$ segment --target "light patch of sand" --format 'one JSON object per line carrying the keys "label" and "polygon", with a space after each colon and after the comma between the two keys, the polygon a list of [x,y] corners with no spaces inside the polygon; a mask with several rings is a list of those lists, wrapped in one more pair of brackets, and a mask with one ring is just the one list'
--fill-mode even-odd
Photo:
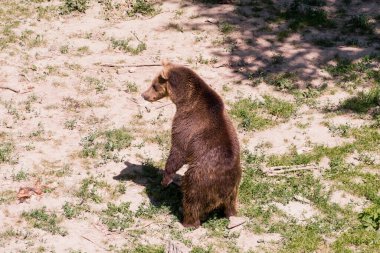
{"label": "light patch of sand", "polygon": [[359,212],[363,210],[368,204],[368,201],[367,201],[363,198],[356,196],[344,191],[340,190],[333,192],[330,197],[330,202],[338,204],[339,206],[344,208],[348,206],[348,205],[351,206],[354,211]]}
{"label": "light patch of sand", "polygon": [[[295,146],[300,153],[310,150],[310,143],[332,147],[337,146],[349,141],[349,139],[337,136],[333,136],[328,128],[321,123],[325,120],[323,114],[317,113],[313,113],[312,115],[308,114],[290,120],[273,128],[252,134],[247,146],[252,150],[256,147],[263,143],[270,143],[271,147],[266,150],[266,153],[273,154],[282,154],[288,152],[291,146]],[[296,124],[299,122],[309,123],[305,129],[296,128]]]}
{"label": "light patch of sand", "polygon": [[259,234],[259,235],[251,233],[251,232],[243,230],[240,234],[237,240],[237,245],[242,251],[243,252],[247,252],[251,250],[255,251],[256,250],[262,246],[266,246],[267,247],[268,246],[264,244],[278,243],[282,238],[280,234],[274,233]]}
{"label": "light patch of sand", "polygon": [[207,239],[206,240],[207,234],[207,229],[203,228],[204,227],[200,227],[192,231],[188,232],[184,234],[184,238],[185,238],[191,241],[194,245],[204,244]]}
{"label": "light patch of sand", "polygon": [[319,213],[319,211],[309,204],[296,201],[290,201],[289,203],[285,205],[281,203],[274,203],[275,206],[285,213],[291,217],[295,218],[297,221],[301,223],[312,218],[313,217],[317,216]]}

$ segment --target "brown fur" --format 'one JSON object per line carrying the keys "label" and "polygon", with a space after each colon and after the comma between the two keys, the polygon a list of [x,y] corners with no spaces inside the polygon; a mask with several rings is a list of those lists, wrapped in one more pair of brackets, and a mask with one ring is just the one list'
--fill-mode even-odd
{"label": "brown fur", "polygon": [[236,132],[226,111],[221,97],[213,90],[193,71],[185,67],[163,61],[163,71],[153,80],[152,84],[142,95],[144,99],[153,102],[168,95],[176,106],[176,113],[173,120],[172,129],[172,145],[165,169],[164,177],[162,183],[165,187],[172,182],[173,175],[186,163],[189,167],[182,180],[183,203],[183,226],[199,227],[201,220],[205,219],[207,214],[217,208],[223,208],[227,217],[237,215],[237,200],[238,188],[241,177],[241,171],[239,154],[240,150]]}

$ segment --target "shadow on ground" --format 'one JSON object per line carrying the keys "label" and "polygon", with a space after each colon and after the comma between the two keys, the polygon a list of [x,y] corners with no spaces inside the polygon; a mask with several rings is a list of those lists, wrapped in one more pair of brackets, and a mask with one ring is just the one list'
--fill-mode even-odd
{"label": "shadow on ground", "polygon": [[[125,162],[126,167],[121,171],[119,175],[112,177],[116,180],[121,181],[131,181],[137,184],[145,187],[147,195],[152,205],[157,208],[168,208],[171,214],[175,216],[178,220],[182,221],[182,214],[181,210],[182,202],[182,195],[180,187],[176,184],[172,183],[166,188],[162,187],[160,183],[162,178],[162,174],[161,170],[149,163],[143,163],[142,165],[134,164],[129,162]],[[207,215],[206,219],[201,222],[206,223],[211,220],[225,218],[224,213],[222,209],[216,209]],[[175,178],[176,181],[180,180],[180,178]]]}
{"label": "shadow on ground", "polygon": [[168,208],[171,214],[175,215],[180,221],[182,218],[180,210],[182,197],[180,187],[173,183],[166,188],[162,187],[160,183],[162,178],[161,170],[157,168],[153,165],[149,163],[143,163],[142,165],[134,164],[129,162],[125,162],[126,167],[116,176],[114,178],[115,180],[124,181],[131,181],[139,185],[144,186],[147,195],[152,205],[158,208]]}
{"label": "shadow on ground", "polygon": [[380,28],[380,9],[376,0],[361,1],[357,0],[273,0],[227,1],[237,3],[233,5],[219,4],[226,1],[204,0],[191,3],[184,3],[184,6],[196,6],[191,22],[181,24],[185,30],[195,30],[208,31],[213,27],[217,26],[221,34],[219,38],[214,38],[210,50],[213,55],[225,62],[244,77],[259,77],[268,73],[294,72],[303,82],[308,82],[314,79],[322,79],[328,77],[321,70],[327,62],[338,57],[354,60],[373,53],[379,52],[380,46],[379,32]]}

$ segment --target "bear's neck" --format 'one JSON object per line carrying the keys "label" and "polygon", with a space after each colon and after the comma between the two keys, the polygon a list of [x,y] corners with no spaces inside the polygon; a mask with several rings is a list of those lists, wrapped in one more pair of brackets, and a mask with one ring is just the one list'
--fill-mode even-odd
{"label": "bear's neck", "polygon": [[191,113],[189,112],[194,112],[211,109],[220,108],[222,111],[224,107],[223,102],[219,95],[212,89],[206,85],[205,86],[197,87],[197,89],[194,89],[192,93],[187,97],[183,97],[180,99],[172,100],[176,107],[177,111],[186,112]]}

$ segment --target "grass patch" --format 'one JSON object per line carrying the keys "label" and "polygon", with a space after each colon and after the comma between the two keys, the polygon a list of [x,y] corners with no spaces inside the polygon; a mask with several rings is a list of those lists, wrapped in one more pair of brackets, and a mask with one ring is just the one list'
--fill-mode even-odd
{"label": "grass patch", "polygon": [[148,205],[142,204],[142,206],[141,204],[135,214],[136,217],[146,218],[147,219],[151,219],[155,217],[158,214],[162,212],[162,209],[154,205],[150,204]]}
{"label": "grass patch", "polygon": [[257,111],[259,108],[258,103],[254,101],[249,98],[245,98],[247,99],[242,99],[234,103],[230,112],[232,116],[236,118],[240,121],[239,126],[245,130],[248,131],[255,130],[255,129],[259,130],[263,129],[272,125],[272,124],[271,120],[270,120],[259,115],[258,115]]}
{"label": "grass patch", "polygon": [[355,63],[348,59],[342,58],[337,58],[335,65],[330,64],[325,66],[325,70],[329,72],[331,76],[337,79],[339,85],[344,88],[355,88],[360,84],[366,84],[367,86],[374,83],[380,84],[380,71],[375,69],[374,70],[374,66],[379,63],[379,57],[375,55],[371,55],[363,57],[360,61]]}
{"label": "grass patch", "polygon": [[77,121],[74,119],[72,120],[66,120],[64,124],[64,128],[66,129],[73,130],[75,129],[77,125]]}
{"label": "grass patch", "polygon": [[85,78],[85,80],[89,87],[95,89],[96,93],[102,93],[106,90],[107,90],[108,85],[106,81],[106,80],[103,79],[101,80],[97,78],[88,76],[88,77]]}
{"label": "grass patch", "polygon": [[127,81],[124,83],[125,91],[129,93],[134,93],[138,92],[138,87],[135,82],[131,81]]}
{"label": "grass patch", "polygon": [[64,0],[62,6],[60,6],[60,14],[65,15],[63,14],[68,14],[76,11],[78,12],[85,13],[86,11],[89,7],[89,0]]}
{"label": "grass patch", "polygon": [[296,75],[293,73],[289,72],[285,72],[285,73],[274,74],[266,76],[264,79],[267,83],[274,86],[279,90],[283,91],[287,91],[295,89],[296,87],[295,80],[296,82]]}
{"label": "grass patch", "polygon": [[197,246],[196,246],[189,252],[192,253],[211,253],[215,252],[213,251],[212,246],[210,246],[206,248],[201,247]]}
{"label": "grass patch", "polygon": [[324,38],[317,38],[312,40],[312,43],[317,46],[322,47],[332,47],[336,45],[336,43],[332,38],[328,38],[326,37]]}
{"label": "grass patch", "polygon": [[322,240],[322,236],[321,235],[318,227],[313,224],[304,226],[296,225],[291,225],[285,230],[283,234],[287,240],[285,246],[279,252],[315,252]]}
{"label": "grass patch", "polygon": [[322,9],[311,5],[308,1],[298,0],[294,0],[286,11],[282,15],[285,19],[289,20],[289,28],[294,31],[310,26],[314,27],[323,28],[330,28],[335,27],[335,23],[328,17],[327,12]]}
{"label": "grass patch", "polygon": [[8,204],[17,199],[17,195],[15,191],[8,190],[0,192],[0,205],[4,204]]}
{"label": "grass patch", "polygon": [[345,27],[347,31],[352,33],[353,32],[361,34],[373,34],[374,32],[374,27],[372,23],[370,21],[369,17],[363,14],[358,14],[360,15],[355,15],[351,17],[345,26]]}
{"label": "grass patch", "polygon": [[46,207],[44,207],[40,209],[36,209],[29,212],[24,212],[22,213],[22,217],[24,217],[28,223],[32,225],[34,228],[38,228],[51,233],[54,234],[59,234],[63,236],[67,235],[67,231],[66,231],[62,228],[58,226],[60,220],[56,214],[55,213],[51,213],[51,214],[46,211]]}
{"label": "grass patch", "polygon": [[114,160],[118,160],[117,154],[113,154],[114,151],[119,151],[130,146],[133,139],[128,130],[124,128],[116,129],[101,132],[94,132],[90,134],[81,140],[81,145],[83,148],[81,152],[81,156],[85,158],[90,157],[95,158],[100,155],[105,161],[112,159]]}
{"label": "grass patch", "polygon": [[376,205],[374,205],[370,207],[365,209],[362,213],[359,214],[359,218],[361,222],[363,227],[368,230],[377,231],[380,229],[380,206]]}
{"label": "grass patch", "polygon": [[134,0],[132,3],[131,7],[128,11],[128,15],[132,17],[133,16],[137,16],[135,15],[140,14],[144,16],[154,16],[160,13],[160,9],[155,7],[155,6],[151,1],[143,0]]}
{"label": "grass patch", "polygon": [[147,49],[146,43],[139,41],[139,43],[134,47],[130,45],[130,41],[132,41],[132,38],[125,39],[123,40],[119,40],[112,38],[111,39],[111,44],[114,49],[117,49],[124,52],[129,53],[132,55],[137,55],[141,53]]}
{"label": "grass patch", "polygon": [[64,202],[66,203],[62,206],[62,209],[66,218],[71,219],[78,217],[82,211],[88,211],[89,209],[90,208],[86,205],[80,204],[73,204],[68,202]]}
{"label": "grass patch", "polygon": [[221,22],[223,23],[220,23],[219,27],[219,31],[224,34],[228,34],[234,31],[235,30],[235,26],[231,24],[226,22]]}
{"label": "grass patch", "polygon": [[[293,174],[289,174],[285,177],[269,177],[260,170],[261,165],[265,160],[264,155],[257,152],[253,153],[244,150],[242,157],[243,168],[243,176],[239,191],[239,200],[241,204],[240,213],[250,219],[248,227],[256,233],[261,233],[266,232],[282,234],[285,239],[283,252],[309,252],[315,250],[321,241],[321,235],[323,234],[340,231],[346,227],[352,225],[352,221],[355,216],[335,204],[330,204],[329,199],[330,192],[325,188],[320,179],[313,177],[312,173],[306,171]],[[306,225],[299,225],[288,218],[273,205],[274,202],[285,204],[295,199],[295,196],[300,196],[310,201],[322,214]],[[301,238],[303,234],[307,234],[307,237]],[[285,218],[289,222],[284,222]]]}
{"label": "grass patch", "polygon": [[296,109],[294,104],[290,102],[289,102],[279,99],[269,96],[264,96],[265,103],[264,105],[269,114],[280,118],[287,119],[291,117],[294,113]]}
{"label": "grass patch", "polygon": [[131,211],[129,209],[130,203],[125,202],[118,205],[116,205],[112,203],[108,203],[107,205],[107,209],[103,210],[101,215],[101,219],[102,223],[106,225],[110,231],[121,230],[121,231],[129,227],[133,222],[133,215]]}
{"label": "grass patch", "polygon": [[124,249],[120,251],[116,251],[119,253],[164,253],[165,251],[164,246],[160,245],[139,245],[131,249]]}
{"label": "grass patch", "polygon": [[20,171],[13,175],[12,176],[12,177],[14,181],[18,181],[19,182],[27,179],[28,177],[28,173],[23,170],[20,170]]}
{"label": "grass patch", "polygon": [[223,237],[227,235],[228,235],[228,231],[227,227],[228,223],[228,219],[226,218],[222,218],[222,216],[217,212],[213,212],[215,213],[211,214],[207,221],[202,224],[202,226],[210,231],[210,235],[217,237]]}
{"label": "grass patch", "polygon": [[352,228],[345,232],[333,243],[332,248],[337,252],[373,252],[373,253],[377,252],[380,247],[380,235],[378,232],[357,228]]}
{"label": "grass patch", "polygon": [[3,142],[1,143],[0,144],[0,163],[12,163],[13,161],[12,152],[13,154],[14,148],[15,148],[13,143],[9,142]]}
{"label": "grass patch", "polygon": [[320,159],[321,158],[321,154],[312,152],[308,153],[303,153],[299,154],[296,149],[297,148],[293,146],[290,150],[290,152],[282,155],[272,155],[268,156],[267,161],[267,165],[270,166],[284,166],[299,165],[308,164],[315,161]]}
{"label": "grass patch", "polygon": [[101,189],[108,189],[111,187],[104,181],[100,181],[93,177],[88,177],[90,178],[83,179],[79,190],[76,194],[76,196],[80,198],[84,201],[90,200],[96,203],[100,203],[104,200],[103,199],[99,191]]}
{"label": "grass patch", "polygon": [[[364,113],[368,113],[370,109],[380,105],[380,87],[376,87],[364,92],[359,92],[356,96],[349,98],[345,100],[340,104],[339,108],[342,109],[353,111],[353,112],[362,114]],[[374,115],[375,117],[380,114],[380,110],[376,113],[375,111]]]}
{"label": "grass patch", "polygon": [[294,114],[296,109],[293,103],[289,102],[266,95],[264,97],[264,101],[259,101],[248,98],[241,99],[233,104],[230,112],[232,116],[240,121],[239,126],[247,131],[264,129],[275,124],[276,123],[290,118]]}

